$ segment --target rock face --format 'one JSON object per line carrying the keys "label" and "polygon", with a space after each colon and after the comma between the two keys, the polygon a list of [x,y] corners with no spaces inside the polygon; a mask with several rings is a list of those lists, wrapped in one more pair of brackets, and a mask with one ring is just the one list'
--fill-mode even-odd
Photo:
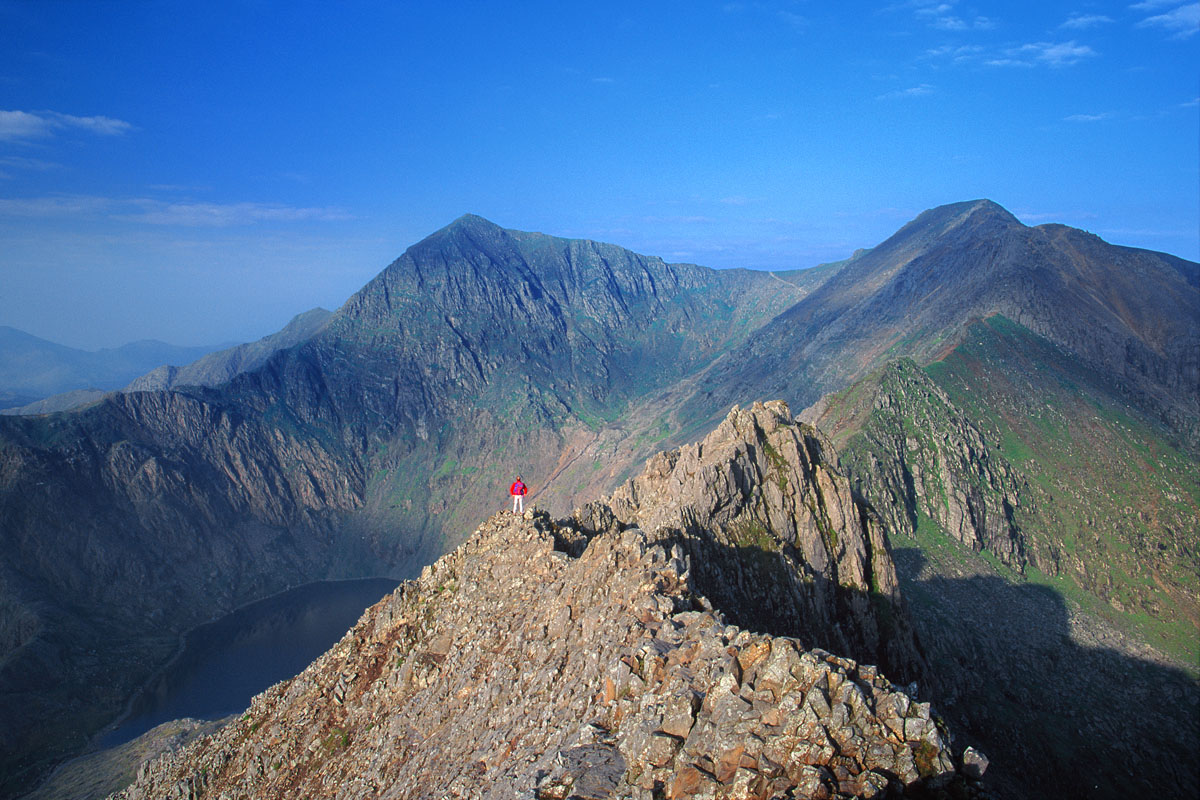
{"label": "rock face", "polygon": [[[129,800],[172,796],[218,798],[539,798],[708,798],[952,796],[969,796],[975,790],[957,770],[948,735],[925,703],[916,703],[872,667],[782,638],[731,625],[722,610],[697,590],[698,559],[664,533],[680,511],[649,500],[655,465],[616,496],[623,512],[633,486],[641,486],[637,507],[658,532],[616,524],[588,531],[532,511],[521,517],[500,513],[485,523],[465,543],[369,610],[341,642],[296,678],[259,695],[239,721],[195,745],[147,764],[132,786],[114,797]],[[742,428],[742,451],[779,439],[780,408],[731,413],[728,428]],[[782,476],[799,487],[813,478],[787,470]],[[747,496],[762,496],[763,486],[747,476]],[[770,432],[765,439],[747,429],[761,420]],[[592,518],[610,517],[608,506],[591,506]],[[848,526],[834,529],[843,540],[853,537]],[[675,464],[689,463],[689,455],[675,454]],[[701,536],[696,519],[687,536]]]}
{"label": "rock face", "polygon": [[682,543],[692,559],[695,586],[725,610],[739,625],[785,635],[885,666],[892,675],[916,677],[922,662],[899,595],[896,573],[880,522],[851,492],[849,483],[825,461],[829,445],[814,428],[794,422],[785,403],[777,401],[734,410],[704,441],[652,457],[642,474],[623,485],[608,499],[580,510],[575,517],[584,531],[635,525],[655,539]]}

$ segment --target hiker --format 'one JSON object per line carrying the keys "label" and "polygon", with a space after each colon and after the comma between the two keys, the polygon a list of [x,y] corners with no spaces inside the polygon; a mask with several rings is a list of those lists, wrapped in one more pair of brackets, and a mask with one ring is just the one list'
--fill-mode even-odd
{"label": "hiker", "polygon": [[513,514],[523,513],[523,496],[528,493],[528,488],[523,482],[522,478],[518,475],[516,479],[510,487],[510,493],[513,498]]}

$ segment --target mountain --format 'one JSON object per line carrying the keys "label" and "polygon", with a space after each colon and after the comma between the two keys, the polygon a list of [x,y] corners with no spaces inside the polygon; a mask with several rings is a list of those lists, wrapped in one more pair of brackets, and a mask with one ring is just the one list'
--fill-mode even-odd
{"label": "mountain", "polygon": [[[173,390],[114,394],[77,413],[0,420],[0,708],[0,742],[10,786],[37,773],[49,759],[78,747],[168,655],[178,632],[238,605],[303,581],[352,575],[409,575],[454,544],[454,535],[500,503],[513,472],[550,476],[573,440],[590,440],[642,393],[667,385],[742,343],[756,328],[806,293],[804,277],[673,265],[608,245],[509,231],[469,215],[416,244],[350,300],[311,337],[218,387],[178,386]],[[643,457],[655,442],[639,444]]]}
{"label": "mountain", "polygon": [[[873,668],[796,641],[733,625],[721,602],[702,593],[701,583],[733,599],[745,559],[719,553],[752,525],[786,521],[790,533],[753,535],[761,562],[802,587],[808,570],[853,586],[847,555],[867,552],[885,592],[895,588],[890,558],[863,532],[858,515],[839,516],[820,532],[806,503],[849,501],[843,480],[807,452],[806,432],[778,405],[735,411],[702,443],[653,458],[640,476],[575,519],[552,522],[545,513],[496,514],[459,547],[366,612],[344,639],[302,674],[259,695],[240,720],[185,750],[148,763],[119,798],[137,800],[183,791],[208,796],[568,798],[848,796],[969,797],[975,788],[928,703],[916,703]],[[789,616],[811,610],[811,585],[801,603],[740,596],[736,616]],[[979,755],[967,753],[966,761],[978,771]]]}
{"label": "mountain", "polygon": [[163,364],[187,364],[219,347],[180,347],[153,340],[147,340],[91,352],[59,345],[6,326],[0,326],[0,399],[9,395],[12,406],[24,405],[52,395],[83,389],[110,391],[120,388],[136,377]]}
{"label": "mountain", "polygon": [[944,206],[924,212],[883,243],[849,262],[839,273],[772,322],[710,376],[708,389],[715,409],[743,397],[747,384],[764,397],[782,396],[799,409],[898,357],[907,356],[925,365],[958,344],[970,322],[1001,314],[1070,353],[1084,364],[1104,374],[1124,396],[1163,419],[1195,446],[1200,416],[1200,299],[1197,264],[1159,253],[1111,245],[1090,234],[1060,225],[1025,226],[997,204],[983,200]]}
{"label": "mountain", "polygon": [[[113,395],[75,414],[0,418],[0,743],[10,792],[97,727],[171,650],[180,629],[295,582],[333,575],[411,574],[453,548],[503,501],[513,475],[525,474],[539,506],[584,533],[667,527],[692,561],[694,586],[737,625],[775,636],[796,636],[945,694],[948,709],[974,743],[1009,739],[992,771],[1011,796],[1034,796],[1033,775],[1052,797],[1096,793],[1063,773],[1052,753],[1096,769],[1112,787],[1133,778],[1152,792],[1197,785],[1195,770],[1175,757],[1194,739],[1175,713],[1196,707],[1197,683],[1186,673],[1196,536],[1190,480],[1197,460],[1197,266],[1165,255],[1113,246],[1058,225],[1027,228],[994,203],[975,201],[927,211],[887,241],[834,266],[798,273],[720,272],[639,255],[611,245],[509,230],[468,215],[412,246],[308,338],[221,384]],[[797,409],[844,389],[804,415],[826,431],[795,434],[791,451],[762,424],[724,480],[712,482],[702,452],[681,447],[717,429],[731,406],[780,395]],[[784,463],[819,482],[820,494],[791,494],[771,479]],[[1169,709],[1122,725],[1096,708],[1132,713],[1166,685]],[[794,518],[761,510],[773,486],[792,503]],[[872,545],[819,561],[843,545],[847,528]],[[893,536],[905,546],[895,552],[895,588],[881,556]],[[650,454],[675,447],[638,478],[634,473]],[[1084,720],[1088,733],[1066,748],[1073,720]],[[757,499],[731,492],[743,482],[759,486]],[[1169,755],[1169,767],[1150,769],[1154,749]],[[587,504],[615,490],[601,513]]]}

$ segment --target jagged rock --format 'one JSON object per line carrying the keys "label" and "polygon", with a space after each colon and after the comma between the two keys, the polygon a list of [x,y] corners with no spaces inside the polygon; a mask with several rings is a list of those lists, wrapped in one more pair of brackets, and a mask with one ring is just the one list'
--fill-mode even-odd
{"label": "jagged rock", "polygon": [[617,489],[611,497],[578,510],[572,525],[583,530],[611,530],[635,524],[653,538],[682,543],[691,556],[695,587],[740,625],[797,637],[809,643],[884,665],[892,674],[910,676],[919,673],[921,658],[899,594],[894,564],[880,522],[851,491],[850,484],[823,459],[833,448],[816,429],[793,420],[785,403],[776,401],[741,409],[735,406],[723,423],[701,442],[651,457],[643,473]]}
{"label": "jagged rock", "polygon": [[[870,665],[731,623],[721,607],[700,595],[702,536],[721,543],[726,527],[753,512],[780,525],[798,550],[810,522],[782,498],[813,498],[822,486],[840,547],[827,556],[831,583],[866,580],[854,567],[868,562],[844,555],[856,547],[881,560],[852,505],[831,506],[841,479],[804,455],[802,428],[789,419],[783,406],[774,404],[735,411],[705,443],[659,458],[614,496],[617,508],[605,530],[566,529],[541,511],[492,516],[462,545],[366,612],[343,640],[298,676],[259,695],[245,715],[216,735],[152,763],[117,799],[143,800],[198,790],[211,797],[400,798],[713,798],[939,796],[952,783],[960,797],[974,790],[956,770],[950,739],[927,703],[915,703]],[[790,491],[758,504],[764,479],[787,483]],[[793,467],[763,472],[768,444]],[[724,488],[708,501],[708,534],[698,514],[706,496],[700,486]],[[732,576],[737,557],[731,554],[721,567]],[[654,531],[643,529],[641,519],[658,521]],[[738,613],[752,615],[746,594]],[[690,467],[699,484],[682,480]]]}

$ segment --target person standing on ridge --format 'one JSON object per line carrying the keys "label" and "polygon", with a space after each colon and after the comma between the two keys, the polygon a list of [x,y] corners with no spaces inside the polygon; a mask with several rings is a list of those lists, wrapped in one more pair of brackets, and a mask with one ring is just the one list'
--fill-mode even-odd
{"label": "person standing on ridge", "polygon": [[528,488],[523,482],[522,478],[518,475],[516,479],[510,487],[510,493],[513,498],[513,514],[523,513],[523,497],[528,493]]}

